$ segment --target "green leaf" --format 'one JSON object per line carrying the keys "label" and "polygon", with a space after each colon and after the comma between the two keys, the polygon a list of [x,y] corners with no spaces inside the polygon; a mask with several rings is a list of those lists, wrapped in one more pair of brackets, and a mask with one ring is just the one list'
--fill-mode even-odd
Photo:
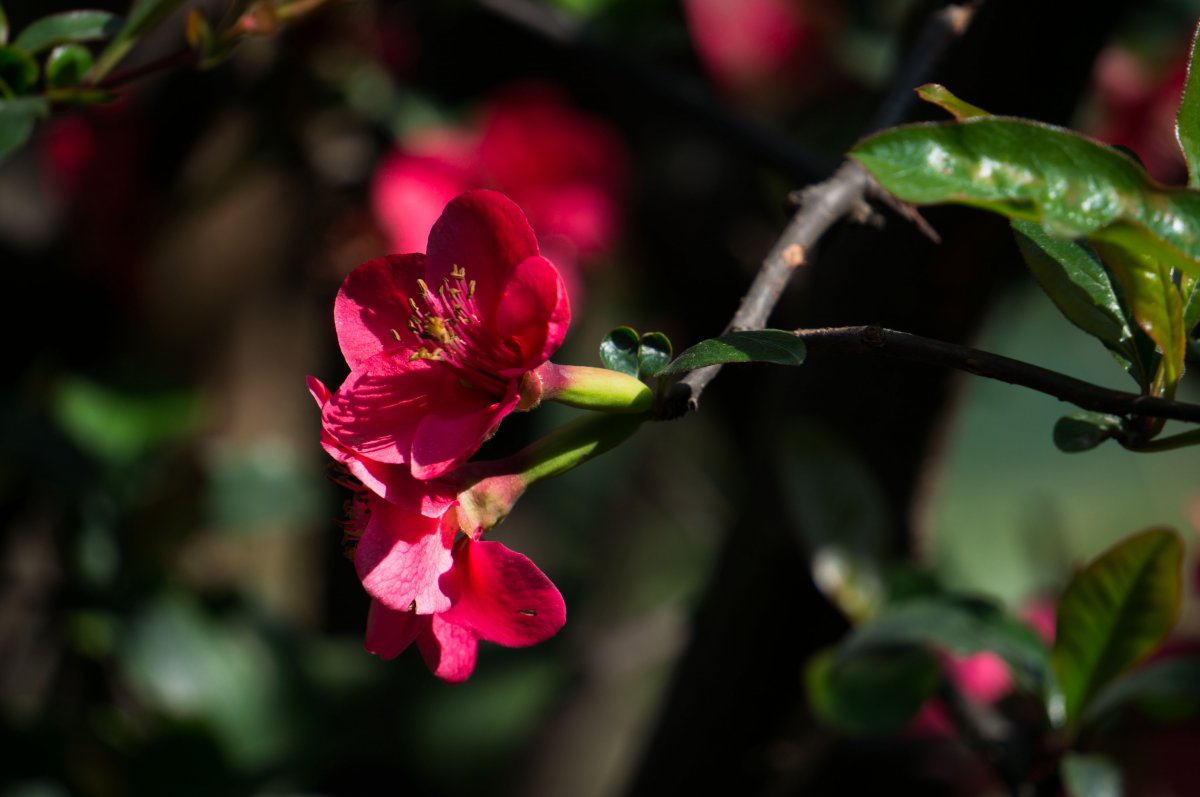
{"label": "green leaf", "polygon": [[1172,658],[1151,662],[1111,682],[1098,692],[1080,719],[1083,724],[1093,724],[1126,707],[1135,706],[1161,719],[1182,719],[1195,713],[1200,704],[1200,657]]}
{"label": "green leaf", "polygon": [[684,351],[677,359],[654,375],[661,376],[677,374],[716,364],[740,362],[762,362],[786,365],[801,365],[807,352],[803,339],[788,331],[768,329],[762,330],[734,332],[700,342]]}
{"label": "green leaf", "polygon": [[93,65],[92,53],[85,47],[77,44],[64,44],[53,49],[47,58],[45,67],[48,86],[53,89],[60,89],[78,85]]}
{"label": "green leaf", "polygon": [[937,662],[929,652],[917,647],[903,650],[874,651],[847,660],[830,649],[816,655],[807,665],[805,677],[810,706],[819,720],[843,732],[855,735],[878,735],[894,733],[904,728],[937,687],[941,677]]}
{"label": "green leaf", "polygon": [[1115,416],[1092,412],[1080,412],[1061,418],[1056,422],[1053,432],[1053,439],[1056,447],[1065,452],[1071,453],[1091,450],[1122,431],[1122,420]]}
{"label": "green leaf", "polygon": [[1124,793],[1123,780],[1120,770],[1112,760],[1103,755],[1067,753],[1063,758],[1061,764],[1061,774],[1066,794],[1070,797],[1121,797]]}
{"label": "green leaf", "polygon": [[74,10],[44,17],[30,24],[18,35],[13,46],[32,54],[63,44],[104,39],[111,37],[121,29],[122,21],[119,16],[105,11],[95,10]]}
{"label": "green leaf", "polygon": [[784,419],[779,442],[779,470],[784,483],[788,485],[782,500],[803,543],[815,585],[851,620],[861,624],[877,614],[887,599],[885,568],[894,534],[888,502],[873,472],[845,442],[833,436],[829,430],[798,419],[795,423]]}
{"label": "green leaf", "polygon": [[1193,336],[1197,331],[1197,327],[1200,323],[1200,278],[1192,278],[1185,275],[1181,281],[1180,290],[1181,294],[1184,298],[1183,317],[1183,324],[1186,335]]}
{"label": "green leaf", "polygon": [[1119,280],[1134,317],[1141,328],[1157,345],[1162,354],[1160,384],[1154,386],[1154,392],[1160,395],[1173,396],[1174,388],[1182,374],[1184,357],[1186,352],[1186,334],[1183,318],[1183,303],[1167,263],[1148,255],[1101,243],[1098,250]]}
{"label": "green leaf", "polygon": [[1196,53],[1197,43],[1200,39],[1200,26],[1194,34],[1189,54],[1187,76],[1176,119],[1176,135],[1188,168],[1189,177],[1188,186],[1194,188],[1200,187],[1200,70],[1196,64]]}
{"label": "green leaf", "polygon": [[639,369],[638,351],[639,345],[639,334],[630,327],[619,327],[611,332],[602,340],[599,351],[600,357],[604,367],[637,378]]}
{"label": "green leaf", "polygon": [[1124,154],[1068,130],[1021,119],[986,117],[956,122],[910,125],[883,131],[859,143],[849,152],[888,190],[902,200],[916,204],[957,203],[980,207],[1014,218],[1038,223],[1051,235],[1111,242],[1128,250],[1149,254],[1195,275],[1200,275],[1200,192],[1162,186],[1153,181],[1138,164]]}
{"label": "green leaf", "polygon": [[0,80],[14,95],[25,95],[36,85],[39,74],[39,67],[36,61],[24,51],[12,46],[0,47]]}
{"label": "green leaf", "polygon": [[91,81],[97,81],[109,72],[121,61],[143,35],[183,4],[186,0],[135,0],[124,24],[101,53],[90,77]]}
{"label": "green leaf", "polygon": [[32,133],[35,120],[48,114],[49,106],[45,99],[40,97],[25,97],[12,100],[0,100],[0,162],[26,142]]}
{"label": "green leaf", "polygon": [[671,343],[665,334],[658,332],[652,332],[641,336],[638,352],[638,377],[647,378],[654,375],[662,369],[670,362],[673,352]]}
{"label": "green leaf", "polygon": [[975,597],[959,595],[941,595],[916,599],[887,608],[869,623],[856,629],[841,646],[841,656],[852,657],[865,651],[903,644],[931,645],[960,654],[971,654],[991,650],[1008,663],[1018,684],[1027,690],[1039,694],[1052,693],[1054,686],[1047,648],[1033,631],[994,603]]}
{"label": "green leaf", "polygon": [[120,466],[131,463],[154,449],[193,430],[200,417],[200,407],[197,397],[189,392],[165,392],[144,394],[124,392],[80,378],[67,378],[58,384],[52,398],[52,411],[59,426],[80,448],[114,465]]}
{"label": "green leaf", "polygon": [[1030,271],[1064,316],[1083,331],[1095,337],[1127,361],[1138,355],[1133,342],[1133,333],[1120,298],[1105,266],[1090,248],[1080,243],[1048,235],[1039,225],[1026,221],[1017,220],[1012,222],[1017,244]]}
{"label": "green leaf", "polygon": [[921,99],[942,108],[959,120],[991,116],[988,112],[962,100],[949,91],[945,86],[934,83],[928,83],[917,88],[916,92]]}
{"label": "green leaf", "polygon": [[1174,625],[1181,602],[1181,581],[1182,541],[1176,533],[1162,529],[1152,529],[1128,537],[1111,548],[1074,576],[1060,599],[1057,616],[1057,634],[1051,658],[1063,694],[1065,718],[1073,724],[1101,688],[1157,648]]}

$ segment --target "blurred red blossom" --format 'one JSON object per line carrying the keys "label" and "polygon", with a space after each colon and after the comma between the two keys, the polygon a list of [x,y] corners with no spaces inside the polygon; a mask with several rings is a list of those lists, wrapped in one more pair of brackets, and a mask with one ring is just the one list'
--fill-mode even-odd
{"label": "blurred red blossom", "polygon": [[1175,116],[1187,73],[1186,51],[1169,62],[1164,70],[1154,71],[1129,50],[1115,45],[1102,51],[1096,61],[1094,71],[1099,117],[1089,132],[1106,143],[1125,147],[1136,153],[1152,176],[1165,183],[1176,184],[1186,182],[1186,171],[1175,133]]}
{"label": "blurred red blossom", "polygon": [[428,254],[391,255],[363,263],[346,278],[335,302],[335,323],[341,350],[352,372],[324,404],[321,421],[331,444],[372,462],[408,465],[414,477],[433,480],[468,459],[519,401],[524,375],[546,362],[563,341],[571,317],[566,289],[556,267],[539,253],[536,237],[518,206],[498,192],[476,190],[452,200],[429,234]]}
{"label": "blurred red blossom", "polygon": [[600,257],[613,244],[619,232],[621,199],[627,176],[627,156],[619,137],[604,123],[571,107],[556,91],[546,87],[527,85],[500,92],[483,110],[478,123],[469,128],[435,127],[414,132],[381,160],[373,179],[372,200],[377,219],[387,235],[392,252],[420,251],[433,222],[450,199],[471,188],[486,187],[502,191],[522,207],[539,235],[540,244],[570,282],[576,263]]}
{"label": "blurred red blossom", "polygon": [[817,0],[684,0],[683,9],[690,36],[697,54],[714,81],[723,90],[744,99],[793,102],[821,83],[827,67],[826,42],[837,15],[831,4]]}

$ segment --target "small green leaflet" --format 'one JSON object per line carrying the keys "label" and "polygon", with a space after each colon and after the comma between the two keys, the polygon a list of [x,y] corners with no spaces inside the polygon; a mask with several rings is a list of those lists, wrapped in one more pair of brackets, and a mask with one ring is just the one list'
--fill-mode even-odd
{"label": "small green leaflet", "polygon": [[727,333],[719,337],[702,341],[684,351],[679,357],[654,375],[665,376],[683,373],[711,365],[741,362],[763,362],[784,365],[801,365],[806,357],[806,346],[801,338],[789,331],[768,329]]}

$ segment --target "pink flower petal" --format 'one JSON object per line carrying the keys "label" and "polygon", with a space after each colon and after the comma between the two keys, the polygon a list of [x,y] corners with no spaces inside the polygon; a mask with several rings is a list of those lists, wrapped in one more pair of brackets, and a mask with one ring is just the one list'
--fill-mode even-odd
{"label": "pink flower petal", "polygon": [[362,370],[351,373],[338,391],[333,394],[325,406],[322,419],[324,427],[337,442],[368,458],[387,463],[405,463],[410,461],[413,438],[421,421],[435,411],[450,416],[476,411],[487,401],[480,391],[463,386],[458,371],[442,363],[428,360],[410,360],[384,352],[364,363]]}
{"label": "pink flower petal", "polygon": [[426,282],[433,287],[451,278],[452,270],[457,267],[465,270],[467,280],[476,282],[475,300],[486,323],[492,316],[501,291],[511,272],[518,264],[539,252],[536,237],[520,208],[504,195],[494,191],[474,190],[461,195],[448,204],[430,234],[426,260]]}
{"label": "pink flower petal", "polygon": [[[503,401],[456,415],[427,415],[420,420],[411,443],[411,472],[417,479],[433,479],[441,476],[454,467],[466,461],[488,437],[491,431],[515,407],[519,400],[517,385],[513,383]],[[463,389],[472,392],[468,387]]]}
{"label": "pink flower petal", "polygon": [[344,281],[335,301],[334,320],[341,351],[352,371],[357,370],[368,360],[385,350],[401,347],[397,335],[405,340],[404,351],[398,355],[402,360],[411,349],[419,348],[419,342],[410,332],[408,323],[411,312],[409,297],[419,297],[416,280],[424,274],[424,258],[421,254],[387,255],[364,263],[353,270]]}
{"label": "pink flower petal", "polygon": [[513,376],[538,366],[559,348],[566,334],[570,320],[570,307],[564,283],[554,265],[539,256],[522,261],[513,272],[501,296],[495,313],[494,328],[498,335],[515,341],[521,347],[522,361],[510,369]]}
{"label": "pink flower petal", "polygon": [[549,579],[526,557],[495,542],[474,542],[459,545],[456,551],[456,569],[460,576],[461,596],[445,619],[469,628],[481,639],[512,647],[528,646],[545,640],[557,633],[565,623],[566,609],[560,593]]}
{"label": "pink flower petal", "polygon": [[402,652],[423,632],[428,632],[430,625],[430,617],[406,611],[396,611],[388,608],[377,600],[372,600],[368,615],[364,646],[368,652],[378,655],[385,660],[394,658]]}
{"label": "pink flower petal", "polygon": [[473,672],[477,650],[477,639],[469,629],[449,621],[442,615],[436,615],[431,618],[430,631],[417,637],[418,648],[428,668],[439,678],[450,683],[459,683],[466,680]]}
{"label": "pink flower petal", "polygon": [[369,594],[390,609],[404,612],[413,607],[418,614],[431,614],[449,609],[455,596],[446,594],[450,580],[442,577],[455,566],[451,550],[457,525],[454,513],[450,512],[440,518],[429,518],[413,512],[407,512],[384,500],[373,497],[370,504],[370,516],[356,550],[355,566],[364,587]]}

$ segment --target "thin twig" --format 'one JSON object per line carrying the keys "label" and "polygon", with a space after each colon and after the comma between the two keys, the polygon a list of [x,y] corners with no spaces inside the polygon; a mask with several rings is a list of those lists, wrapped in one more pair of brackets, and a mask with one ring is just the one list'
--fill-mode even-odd
{"label": "thin twig", "polygon": [[[725,331],[763,328],[791,279],[805,260],[806,254],[835,223],[846,217],[868,218],[871,212],[865,200],[873,184],[867,172],[855,162],[846,160],[832,177],[801,192],[801,204],[761,266],[755,279]],[[979,4],[949,5],[931,16],[912,53],[898,72],[898,77],[871,123],[872,130],[887,126],[901,120],[910,107],[912,90],[934,66],[950,42],[962,34]],[[675,418],[698,408],[701,393],[720,371],[721,366],[717,365],[691,372],[673,385],[665,398],[659,415],[665,419]]]}
{"label": "thin twig", "polygon": [[1200,423],[1200,405],[1106,388],[1032,364],[968,347],[870,325],[794,330],[795,334],[804,341],[809,354],[876,354],[919,363],[946,366],[984,377],[1032,389],[1089,410],[1122,416],[1147,416]]}

